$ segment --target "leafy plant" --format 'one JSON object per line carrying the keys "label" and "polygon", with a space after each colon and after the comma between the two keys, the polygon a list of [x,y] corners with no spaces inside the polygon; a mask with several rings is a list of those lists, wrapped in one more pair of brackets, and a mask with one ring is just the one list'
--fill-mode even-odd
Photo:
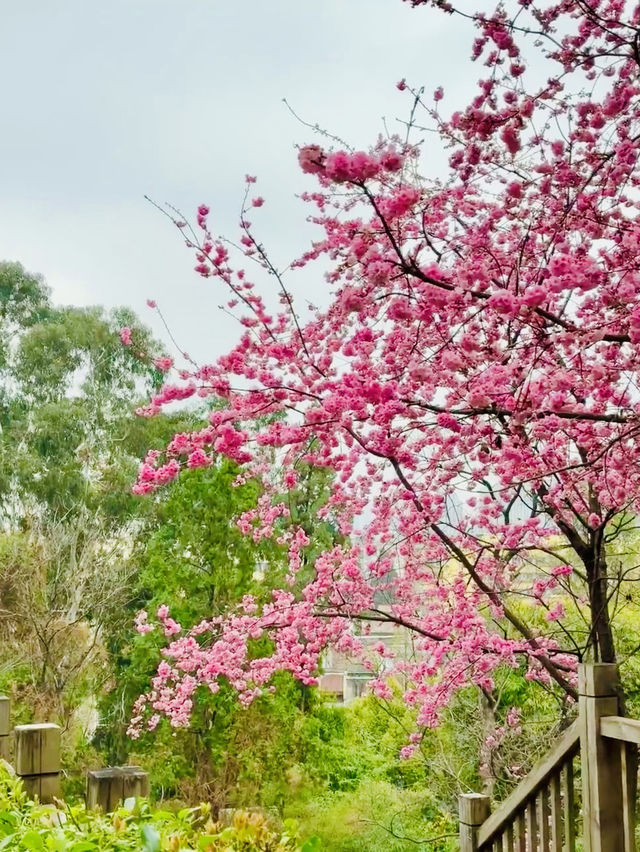
{"label": "leafy plant", "polygon": [[289,820],[278,830],[259,814],[237,813],[231,826],[223,826],[211,819],[211,808],[206,805],[181,810],[176,813],[164,810],[154,810],[143,800],[128,799],[122,807],[110,814],[88,811],[81,805],[70,805],[58,800],[54,805],[43,805],[29,800],[19,780],[0,767],[0,850],[27,850],[31,852],[111,852],[133,850],[145,852],[185,852],[192,849],[201,852],[313,852],[321,848],[314,839],[301,845],[296,822]]}

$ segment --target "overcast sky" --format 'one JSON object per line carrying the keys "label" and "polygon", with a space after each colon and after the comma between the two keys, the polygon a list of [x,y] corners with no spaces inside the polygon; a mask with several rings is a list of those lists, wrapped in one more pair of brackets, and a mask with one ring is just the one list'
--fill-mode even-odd
{"label": "overcast sky", "polygon": [[[430,90],[443,83],[450,104],[474,79],[467,61],[472,36],[441,14],[396,0],[62,0],[0,0],[2,36],[0,83],[3,130],[0,134],[0,258],[16,260],[45,276],[58,303],[129,305],[161,333],[145,302],[152,297],[160,303],[182,347],[200,360],[214,357],[232,342],[238,331],[218,309],[221,291],[192,272],[193,259],[167,221],[143,199],[144,194],[172,203],[190,214],[201,201],[211,205],[213,231],[234,234],[246,173],[256,174],[266,203],[254,220],[277,262],[286,262],[301,252],[309,235],[304,208],[294,195],[309,185],[297,168],[295,144],[311,141],[314,135],[295,120],[281,102],[285,96],[300,115],[363,147],[372,142],[383,127],[408,114],[409,99],[394,87],[400,77]],[[324,288],[320,275],[308,284],[312,291]]]}

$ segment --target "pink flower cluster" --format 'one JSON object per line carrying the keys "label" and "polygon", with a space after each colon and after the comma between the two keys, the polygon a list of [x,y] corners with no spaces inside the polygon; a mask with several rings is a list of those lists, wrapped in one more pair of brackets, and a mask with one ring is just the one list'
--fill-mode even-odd
{"label": "pink flower cluster", "polygon": [[[239,341],[215,363],[185,371],[153,397],[141,413],[152,414],[189,397],[223,400],[200,430],[175,436],[164,453],[146,456],[135,490],[145,494],[174,479],[185,468],[211,464],[216,453],[227,455],[262,486],[257,507],[236,520],[242,532],[258,541],[271,536],[288,554],[287,578],[266,603],[248,597],[232,612],[184,630],[164,613],[158,618],[170,641],[152,687],[137,709],[134,729],[165,714],[177,725],[187,724],[195,688],[217,689],[223,677],[246,704],[268,688],[275,671],[286,670],[305,683],[314,683],[322,653],[329,646],[358,657],[372,676],[372,690],[384,699],[394,677],[422,727],[435,724],[451,696],[472,683],[489,692],[500,667],[524,668],[527,678],[574,699],[577,652],[612,657],[608,591],[617,571],[602,547],[640,507],[640,227],[640,88],[634,40],[638,22],[620,0],[602,0],[602,17],[589,15],[578,1],[507,0],[470,18],[477,34],[472,54],[488,67],[468,105],[446,118],[438,92],[430,106],[413,92],[421,126],[438,133],[449,155],[450,175],[441,181],[418,177],[420,147],[400,138],[380,140],[368,151],[333,150],[310,144],[299,149],[299,167],[316,177],[316,191],[304,195],[317,236],[285,274],[275,267],[247,215],[261,200],[245,198],[236,248],[211,236],[205,204],[197,212],[198,235],[191,237],[198,273],[221,284],[242,326]],[[331,494],[312,510],[338,539],[320,551],[287,514],[283,494],[298,486],[301,463],[332,473]],[[299,312],[286,276],[316,262],[328,282],[325,307]],[[391,639],[368,641],[376,626],[412,636],[412,654],[395,654]],[[257,283],[260,276],[280,287],[280,308],[269,309]],[[570,625],[587,614],[594,626],[572,639]],[[487,750],[519,727],[512,713]],[[544,36],[522,54],[528,24]],[[273,651],[259,656],[255,639],[269,638]],[[529,80],[528,57],[536,52],[541,66]],[[436,0],[413,0],[414,5],[448,6]],[[590,92],[583,82],[599,76]]]}
{"label": "pink flower cluster", "polygon": [[379,153],[368,153],[363,151],[351,152],[344,151],[328,152],[316,145],[306,145],[299,150],[298,160],[302,171],[307,173],[320,175],[330,181],[337,183],[349,182],[360,183],[380,177],[386,172],[391,173],[397,172],[402,169],[404,158],[399,151],[391,148]]}

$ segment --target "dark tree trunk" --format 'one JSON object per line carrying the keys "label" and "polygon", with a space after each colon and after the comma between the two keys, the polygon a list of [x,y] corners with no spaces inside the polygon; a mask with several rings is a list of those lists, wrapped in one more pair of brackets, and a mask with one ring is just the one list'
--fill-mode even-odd
{"label": "dark tree trunk", "polygon": [[615,646],[609,610],[607,568],[602,530],[596,530],[592,535],[592,545],[589,555],[584,559],[589,585],[589,600],[590,604],[593,642],[596,661],[607,663],[616,663],[616,657]]}

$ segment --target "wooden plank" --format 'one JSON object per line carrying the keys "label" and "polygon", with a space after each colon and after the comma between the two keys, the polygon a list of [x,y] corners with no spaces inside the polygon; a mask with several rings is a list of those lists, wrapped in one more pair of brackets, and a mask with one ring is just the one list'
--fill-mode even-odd
{"label": "wooden plank", "polygon": [[515,852],[526,852],[526,830],[525,825],[524,814],[521,810],[515,817],[514,830],[514,842]]}
{"label": "wooden plank", "polygon": [[513,825],[509,825],[503,830],[501,852],[514,852],[514,829]]}
{"label": "wooden plank", "polygon": [[600,732],[603,737],[624,741],[630,743],[640,744],[640,721],[618,716],[605,716],[600,719]]}
{"label": "wooden plank", "polygon": [[21,776],[39,775],[59,772],[61,767],[60,762],[60,739],[61,731],[60,727],[54,724],[40,724],[23,725],[15,727],[16,743],[16,773]]}
{"label": "wooden plank", "polygon": [[538,848],[538,832],[536,808],[536,803],[534,798],[527,804],[525,813],[526,823],[527,845],[528,852],[537,852]]}
{"label": "wooden plank", "polygon": [[472,793],[461,795],[459,799],[459,815],[461,820],[466,824],[477,826],[481,824],[486,818],[490,800],[488,796],[482,794]]}
{"label": "wooden plank", "polygon": [[528,801],[548,779],[567,759],[578,751],[580,731],[579,721],[577,719],[571,726],[562,733],[551,750],[533,767],[531,771],[501,805],[485,822],[479,830],[478,840],[481,845],[487,842],[507,824],[511,823],[513,819],[513,814],[524,807]]}
{"label": "wooden plank", "polygon": [[574,783],[573,760],[569,759],[565,764],[562,771],[562,795],[564,807],[564,828],[565,846],[566,852],[575,852],[575,800]]}
{"label": "wooden plank", "polygon": [[88,809],[100,808],[104,813],[109,813],[116,809],[120,803],[128,798],[137,798],[147,796],[149,791],[148,774],[137,766],[126,766],[124,767],[111,767],[89,771],[87,775],[86,804]]}
{"label": "wooden plank", "polygon": [[60,773],[55,773],[46,775],[39,776],[40,783],[39,796],[40,802],[44,804],[51,803],[54,798],[61,798]]}
{"label": "wooden plank", "polygon": [[122,766],[121,770],[123,778],[123,799],[134,797],[137,798],[149,796],[149,782],[148,773],[144,772],[139,766]]}
{"label": "wooden plank", "polygon": [[459,830],[460,852],[476,852],[480,847],[478,836],[479,828],[490,814],[490,800],[488,796],[479,794],[464,794],[459,797]]}
{"label": "wooden plank", "polygon": [[623,806],[624,840],[624,852],[635,852],[635,820],[637,761],[637,745],[626,742],[619,742],[621,765]]}
{"label": "wooden plank", "polygon": [[41,803],[46,804],[51,803],[53,799],[61,797],[60,782],[60,773],[54,773],[55,774],[25,776],[22,780],[25,790],[30,798],[37,798]]}
{"label": "wooden plank", "polygon": [[10,707],[11,705],[10,698],[6,696],[0,695],[0,736],[8,736],[10,733]]}
{"label": "wooden plank", "polygon": [[105,814],[114,809],[114,802],[117,803],[122,797],[122,777],[118,768],[111,767],[103,769],[89,771],[87,774],[86,805],[88,809],[100,808]]}
{"label": "wooden plank", "polygon": [[548,791],[547,785],[539,790],[537,797],[537,806],[539,830],[539,835],[540,849],[544,852],[548,852],[550,843],[550,813]]}
{"label": "wooden plank", "polygon": [[562,852],[563,832],[560,773],[551,777],[549,793],[550,797],[550,807],[551,811],[550,816],[551,840],[550,848],[551,852]]}
{"label": "wooden plank", "polygon": [[622,812],[622,778],[619,746],[614,741],[600,735],[600,724],[602,717],[618,715],[618,673],[615,664],[584,665],[579,666],[579,707],[581,731],[581,761],[583,785],[583,799],[582,803],[584,852],[611,852],[624,849],[624,824]]}
{"label": "wooden plank", "polygon": [[619,676],[616,664],[604,663],[594,663],[579,665],[579,695],[589,697],[617,697],[619,693]]}

